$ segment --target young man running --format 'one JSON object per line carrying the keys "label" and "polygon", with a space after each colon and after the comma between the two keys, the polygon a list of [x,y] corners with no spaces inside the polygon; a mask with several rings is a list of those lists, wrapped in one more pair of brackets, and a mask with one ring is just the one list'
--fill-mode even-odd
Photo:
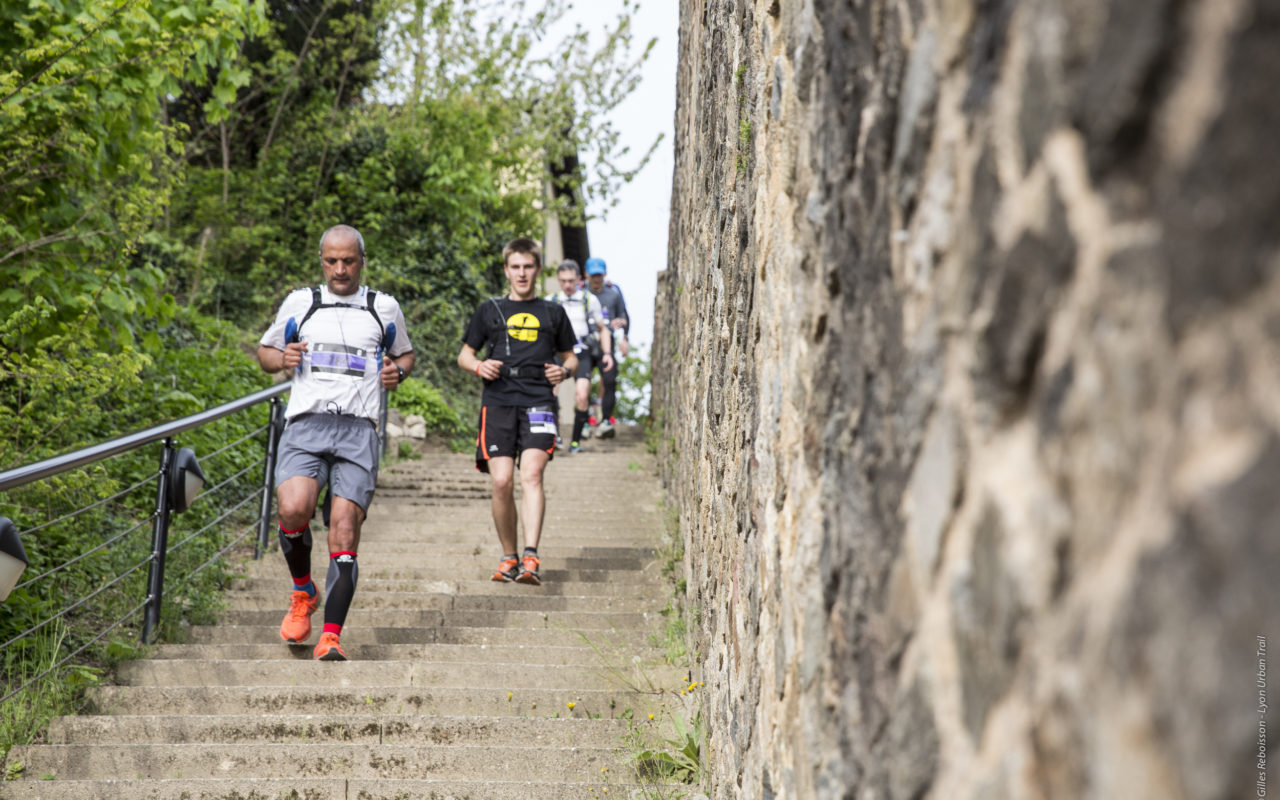
{"label": "young man running", "polygon": [[[322,485],[330,484],[331,503],[328,525],[329,566],[327,574],[323,632],[313,654],[318,660],[347,660],[339,639],[358,579],[357,552],[362,524],[374,493],[379,455],[377,428],[382,389],[396,389],[413,366],[415,358],[397,300],[359,284],[365,260],[364,241],[356,229],[341,224],[324,232],[319,245],[325,286],[295,290],[285,298],[273,323],[261,339],[257,357],[265,372],[293,371],[294,375],[275,472],[281,548],[293,580],[291,603],[279,631],[285,642],[301,643],[311,635],[311,619],[320,599],[311,575],[312,534],[309,526]],[[387,336],[390,323],[394,323],[394,337]]]}
{"label": "young man running", "polygon": [[[629,318],[621,290],[606,277],[607,269],[605,261],[599,258],[588,258],[585,265],[589,290],[600,302],[605,318],[611,328],[618,357],[625,358],[628,351],[627,333],[629,328]],[[614,427],[616,423],[613,413],[616,403],[617,365],[616,359],[607,367],[601,366],[601,418],[595,432],[601,438],[611,438],[615,433]]]}
{"label": "young man running", "polygon": [[578,358],[575,387],[575,410],[569,453],[580,452],[583,429],[587,422],[591,375],[594,366],[599,365],[602,373],[613,368],[612,345],[610,330],[603,318],[599,301],[593,294],[579,287],[577,263],[567,259],[558,269],[557,276],[562,291],[551,295],[547,299],[558,304],[565,310],[576,337],[574,352]]}
{"label": "young man running", "polygon": [[[573,330],[562,307],[536,296],[541,267],[539,244],[530,239],[517,238],[507,244],[503,252],[504,271],[511,287],[507,296],[481,302],[467,326],[458,360],[459,366],[484,381],[476,457],[477,469],[492,475],[492,514],[504,555],[491,580],[514,581],[536,585],[541,583],[538,549],[545,505],[541,475],[554,454],[556,430],[555,388],[577,369]],[[517,514],[514,498],[514,472],[519,466],[525,547],[522,555],[517,556]],[[487,346],[484,360],[476,354]],[[553,363],[557,355],[562,364]]]}

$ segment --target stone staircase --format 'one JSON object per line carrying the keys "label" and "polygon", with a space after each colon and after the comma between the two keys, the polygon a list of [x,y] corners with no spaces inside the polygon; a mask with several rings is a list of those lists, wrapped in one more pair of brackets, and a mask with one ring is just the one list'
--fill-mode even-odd
{"label": "stone staircase", "polygon": [[[13,748],[7,761],[18,779],[0,784],[0,797],[30,800],[177,798],[304,798],[311,800],[373,798],[489,798],[638,797],[622,744],[631,724],[646,724],[662,700],[656,689],[678,689],[683,677],[649,645],[667,595],[654,554],[661,535],[657,483],[637,433],[627,432],[580,455],[558,455],[546,473],[547,512],[542,543],[543,587],[488,581],[500,553],[490,517],[488,477],[476,473],[468,455],[433,455],[384,468],[360,549],[360,582],[342,637],[349,662],[311,661],[323,613],[318,610],[308,645],[285,645],[277,634],[288,596],[288,574],[277,550],[248,567],[246,577],[235,582],[220,625],[192,628],[187,644],[158,646],[150,658],[123,665],[116,685],[99,687],[89,695],[94,715],[54,719],[44,744]],[[319,531],[312,573],[323,580],[328,561]]]}

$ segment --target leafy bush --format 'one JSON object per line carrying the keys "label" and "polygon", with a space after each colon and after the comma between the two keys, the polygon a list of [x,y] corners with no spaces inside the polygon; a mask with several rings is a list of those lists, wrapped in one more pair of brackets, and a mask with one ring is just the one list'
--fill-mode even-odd
{"label": "leafy bush", "polygon": [[416,414],[424,418],[429,433],[453,434],[462,429],[462,422],[457,412],[452,409],[438,390],[426,382],[410,376],[394,391],[389,393],[389,405],[407,416]]}
{"label": "leafy bush", "polygon": [[620,362],[619,368],[615,414],[618,418],[629,422],[642,423],[649,417],[651,375],[650,352],[648,346],[637,345],[632,348],[627,357]]}

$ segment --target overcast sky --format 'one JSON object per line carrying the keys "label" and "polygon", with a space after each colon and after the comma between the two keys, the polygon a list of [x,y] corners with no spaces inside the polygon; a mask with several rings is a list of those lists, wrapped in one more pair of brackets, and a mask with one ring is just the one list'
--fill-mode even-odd
{"label": "overcast sky", "polygon": [[[644,68],[643,80],[635,92],[614,112],[613,119],[622,136],[622,142],[632,148],[632,153],[643,153],[659,132],[666,134],[646,167],[632,182],[621,189],[618,203],[604,220],[593,220],[587,225],[591,254],[606,260],[609,277],[622,288],[631,318],[631,341],[639,345],[653,343],[653,308],[657,273],[666,267],[668,230],[673,164],[673,135],[679,8],[678,0],[644,0],[631,17],[638,47],[653,37],[658,41]],[[579,0],[567,16],[593,34],[598,34],[621,12],[622,0]],[[589,209],[593,213],[601,213],[602,209]]]}

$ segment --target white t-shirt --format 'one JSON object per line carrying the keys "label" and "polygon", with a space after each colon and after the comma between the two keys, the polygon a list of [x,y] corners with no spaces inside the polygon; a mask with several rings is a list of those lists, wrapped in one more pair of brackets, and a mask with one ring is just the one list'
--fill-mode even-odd
{"label": "white t-shirt", "polygon": [[[317,309],[300,329],[298,339],[309,346],[296,372],[285,416],[289,419],[305,413],[336,413],[360,416],[377,422],[381,408],[380,362],[376,352],[383,335],[367,307],[367,287],[361,285],[355,294],[344,296],[334,294],[322,285],[321,300],[322,304],[341,303],[342,307]],[[286,329],[291,318],[299,325],[312,305],[312,292],[310,287],[292,291],[283,302],[273,323],[259,340],[261,345],[284,350]],[[378,292],[375,299],[375,309],[384,329],[390,322],[395,324],[395,338],[387,343],[387,354],[394,358],[412,350],[404,317],[397,301],[388,294]]]}
{"label": "white t-shirt", "polygon": [[580,346],[586,337],[592,333],[598,334],[598,327],[603,321],[601,305],[598,298],[589,292],[586,292],[587,303],[584,308],[583,297],[584,290],[580,290],[574,294],[567,297],[562,291],[549,296],[545,299],[560,304],[565,310]]}

